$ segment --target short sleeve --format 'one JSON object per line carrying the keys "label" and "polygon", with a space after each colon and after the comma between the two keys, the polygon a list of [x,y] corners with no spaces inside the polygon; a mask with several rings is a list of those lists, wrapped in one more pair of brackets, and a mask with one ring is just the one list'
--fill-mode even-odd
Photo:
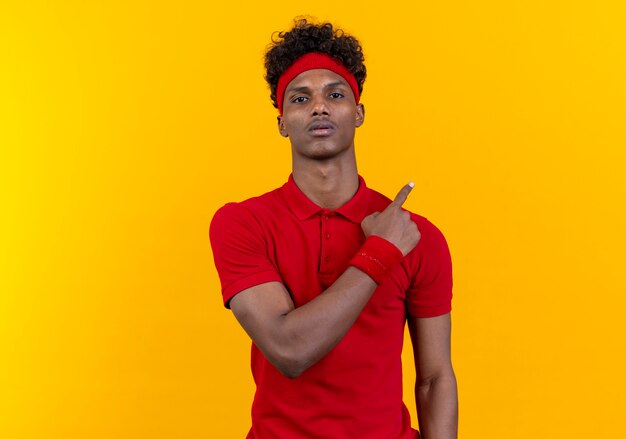
{"label": "short sleeve", "polygon": [[224,306],[228,308],[230,299],[240,292],[253,286],[272,281],[281,281],[281,277],[268,255],[268,247],[261,227],[257,219],[246,207],[238,203],[228,203],[216,212],[211,222],[209,234],[215,264],[221,283]]}
{"label": "short sleeve", "polygon": [[444,235],[435,225],[423,217],[419,217],[419,221],[414,217],[421,234],[420,241],[414,250],[417,259],[410,287],[407,292],[407,309],[409,314],[415,317],[432,317],[448,313],[451,309],[452,291],[452,265],[450,252]]}

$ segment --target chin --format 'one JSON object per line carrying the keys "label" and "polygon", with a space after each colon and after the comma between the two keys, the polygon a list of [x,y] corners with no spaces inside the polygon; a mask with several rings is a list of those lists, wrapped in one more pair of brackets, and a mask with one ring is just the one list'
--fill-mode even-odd
{"label": "chin", "polygon": [[324,142],[304,148],[296,148],[299,154],[300,155],[313,160],[327,160],[335,158],[344,154],[352,148],[350,146],[342,147],[335,145],[329,144]]}

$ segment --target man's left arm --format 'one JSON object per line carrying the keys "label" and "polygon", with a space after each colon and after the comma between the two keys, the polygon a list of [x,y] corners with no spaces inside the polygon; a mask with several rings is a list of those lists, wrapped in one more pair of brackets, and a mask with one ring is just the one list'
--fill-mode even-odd
{"label": "man's left arm", "polygon": [[456,439],[458,427],[458,403],[456,378],[452,367],[450,349],[451,321],[450,313],[428,318],[419,318],[408,315],[408,325],[413,346],[416,371],[415,395],[421,436],[422,439]]}

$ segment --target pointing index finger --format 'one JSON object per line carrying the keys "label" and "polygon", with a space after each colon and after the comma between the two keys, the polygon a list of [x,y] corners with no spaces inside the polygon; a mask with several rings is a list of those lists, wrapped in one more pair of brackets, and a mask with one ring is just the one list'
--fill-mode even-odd
{"label": "pointing index finger", "polygon": [[393,202],[395,204],[399,206],[400,207],[406,200],[409,194],[412,190],[414,186],[414,182],[410,182],[402,188],[398,193]]}

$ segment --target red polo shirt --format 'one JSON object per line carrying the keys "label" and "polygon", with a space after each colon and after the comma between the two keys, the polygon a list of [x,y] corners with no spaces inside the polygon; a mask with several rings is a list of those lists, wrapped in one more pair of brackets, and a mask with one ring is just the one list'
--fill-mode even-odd
{"label": "red polo shirt", "polygon": [[[321,360],[294,380],[279,374],[253,343],[251,367],[257,388],[252,409],[252,427],[247,438],[264,439],[321,438],[400,439],[417,438],[417,432],[411,428],[409,414],[402,400],[401,354],[407,313],[417,317],[432,317],[450,312],[452,293],[452,271],[450,254],[443,234],[423,216],[411,214],[421,233],[420,242],[377,289],[357,320],[339,344]],[[303,194],[290,176],[287,184],[275,190],[239,203],[229,203],[218,210],[211,223],[210,235],[215,263],[221,281],[224,304],[227,308],[231,298],[244,289],[271,281],[282,282],[297,308],[318,296],[344,272],[350,260],[365,240],[360,223],[366,215],[385,209],[390,202],[388,198],[366,187],[365,181],[359,176],[359,189],[352,199],[336,210],[321,209]]]}

